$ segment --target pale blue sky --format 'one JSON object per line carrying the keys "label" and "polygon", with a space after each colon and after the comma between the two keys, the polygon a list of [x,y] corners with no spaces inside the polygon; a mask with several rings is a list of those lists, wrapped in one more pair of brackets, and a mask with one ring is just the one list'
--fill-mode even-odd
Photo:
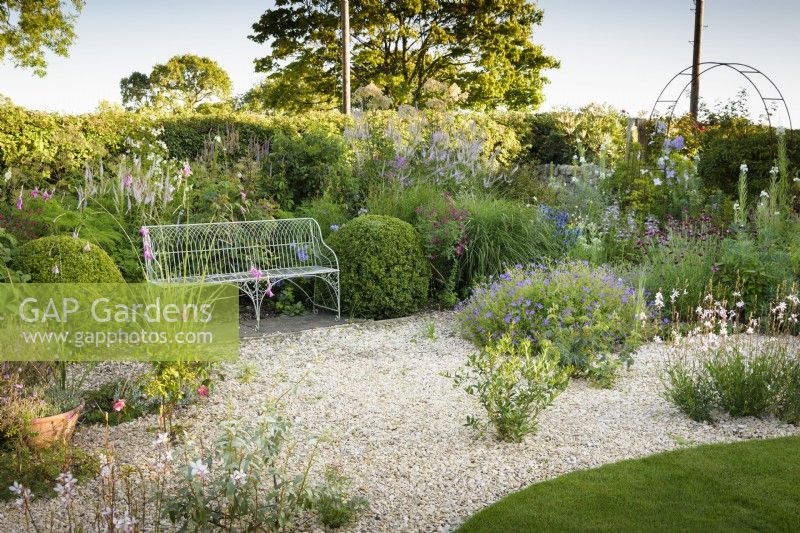
{"label": "pale blue sky", "polygon": [[[40,79],[28,72],[0,64],[0,92],[19,104],[36,109],[82,112],[93,110],[101,99],[119,102],[118,80],[134,70],[149,71],[153,64],[175,55],[189,52],[214,58],[231,74],[237,94],[245,91],[261,77],[253,71],[253,58],[265,54],[266,48],[247,39],[251,25],[271,2],[267,0],[88,0],[76,27],[78,38],[68,58],[52,57],[47,77]],[[562,62],[562,69],[548,73],[552,83],[546,87],[544,110],[556,105],[579,106],[593,101],[609,103],[634,114],[649,109],[662,87],[673,74],[690,64],[693,17],[690,0],[540,0],[539,4],[545,11],[544,25],[535,30],[535,40]],[[800,62],[796,51],[800,49],[800,0],[707,0],[703,60],[748,62],[772,77],[781,89],[795,118],[795,128],[800,124]],[[703,80],[703,96],[712,102],[733,94],[746,83],[735,75],[719,72]]]}

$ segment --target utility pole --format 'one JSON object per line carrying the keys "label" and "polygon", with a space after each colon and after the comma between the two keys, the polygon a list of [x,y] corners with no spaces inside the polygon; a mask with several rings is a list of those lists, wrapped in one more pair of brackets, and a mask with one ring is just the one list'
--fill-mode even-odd
{"label": "utility pole", "polygon": [[695,23],[694,30],[693,51],[692,74],[690,100],[690,113],[696,122],[698,117],[699,103],[699,93],[700,89],[699,80],[699,68],[701,56],[701,46],[703,23],[703,16],[704,0],[695,0]]}
{"label": "utility pole", "polygon": [[350,38],[349,15],[349,0],[341,0],[341,21],[342,43],[342,112],[346,115],[351,115],[350,94]]}

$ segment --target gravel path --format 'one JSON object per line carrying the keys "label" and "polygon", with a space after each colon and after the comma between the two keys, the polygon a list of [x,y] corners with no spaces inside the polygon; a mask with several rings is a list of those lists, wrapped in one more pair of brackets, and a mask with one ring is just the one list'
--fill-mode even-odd
{"label": "gravel path", "polygon": [[[690,445],[800,434],[800,429],[770,419],[721,419],[715,426],[692,422],[662,399],[659,370],[665,356],[662,345],[646,345],[635,356],[635,362],[610,391],[596,388],[576,379],[539,418],[539,431],[520,444],[499,443],[490,436],[481,437],[462,425],[467,414],[482,415],[480,406],[440,374],[458,368],[473,347],[459,336],[451,313],[434,313],[381,323],[364,323],[254,339],[243,342],[242,360],[227,367],[228,379],[218,384],[209,403],[190,407],[177,420],[195,434],[212,436],[220,418],[246,415],[268,398],[288,389],[295,389],[285,397],[285,412],[294,419],[296,436],[327,435],[319,453],[317,466],[336,465],[353,480],[353,488],[369,500],[370,508],[350,531],[450,531],[479,509],[522,487],[569,472]],[[109,438],[124,460],[134,460],[153,441],[153,417],[110,429]],[[95,448],[101,443],[96,429],[83,427],[75,440],[84,447]],[[235,376],[245,364],[255,370],[254,380],[243,384]],[[424,333],[428,323],[435,322],[436,340],[430,340]],[[0,513],[14,513],[4,504]]]}

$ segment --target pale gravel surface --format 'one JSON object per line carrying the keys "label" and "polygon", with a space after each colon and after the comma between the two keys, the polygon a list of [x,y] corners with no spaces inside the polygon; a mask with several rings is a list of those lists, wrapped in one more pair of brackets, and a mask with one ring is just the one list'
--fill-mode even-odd
{"label": "pale gravel surface", "polygon": [[[460,367],[473,347],[459,336],[451,313],[434,313],[381,323],[366,323],[271,336],[243,342],[242,361],[227,366],[227,379],[217,385],[209,403],[194,406],[181,413],[177,422],[210,440],[223,417],[248,415],[265,400],[293,388],[285,397],[285,412],[294,419],[297,437],[327,436],[318,454],[318,465],[335,464],[352,478],[354,490],[368,498],[371,507],[350,531],[450,531],[479,509],[522,487],[568,472],[696,444],[800,434],[799,429],[772,419],[722,419],[715,425],[693,423],[662,399],[659,370],[665,359],[663,345],[650,344],[635,354],[635,363],[609,391],[592,387],[576,379],[539,418],[539,431],[520,444],[502,444],[487,436],[481,438],[462,424],[467,414],[481,415],[480,406],[440,374]],[[110,429],[109,438],[122,460],[132,460],[147,453],[154,437],[153,416]],[[75,439],[82,447],[93,448],[103,445],[96,429],[83,427]],[[252,382],[243,385],[235,377],[244,364],[252,365],[257,374]],[[13,531],[12,510],[7,504],[0,508],[7,521],[0,520],[0,531]],[[425,325],[434,320],[437,338],[434,342],[424,335]]]}

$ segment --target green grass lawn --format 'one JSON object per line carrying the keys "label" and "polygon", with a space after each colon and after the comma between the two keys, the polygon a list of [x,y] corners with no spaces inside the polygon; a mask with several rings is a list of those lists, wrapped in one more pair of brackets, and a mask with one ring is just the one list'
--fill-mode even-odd
{"label": "green grass lawn", "polygon": [[733,530],[800,531],[800,437],[697,447],[660,454],[642,459],[625,461],[586,471],[576,472],[526,488],[503,499],[475,515],[461,527],[460,532],[493,531],[519,532],[524,531],[729,531]]}

